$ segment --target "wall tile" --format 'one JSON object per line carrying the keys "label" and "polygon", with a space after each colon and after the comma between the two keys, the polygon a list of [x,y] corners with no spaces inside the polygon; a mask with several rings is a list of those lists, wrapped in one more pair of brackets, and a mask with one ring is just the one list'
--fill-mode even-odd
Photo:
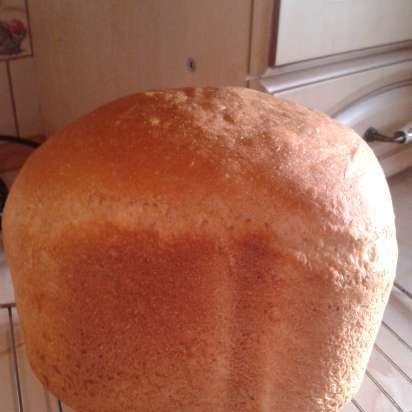
{"label": "wall tile", "polygon": [[16,133],[10,94],[6,67],[6,63],[0,61],[0,134],[8,134],[15,135]]}
{"label": "wall tile", "polygon": [[42,125],[38,95],[36,73],[34,67],[34,62],[33,58],[27,58],[11,61],[10,64],[11,72],[17,116],[19,127],[20,135],[26,137],[38,135],[42,134]]}

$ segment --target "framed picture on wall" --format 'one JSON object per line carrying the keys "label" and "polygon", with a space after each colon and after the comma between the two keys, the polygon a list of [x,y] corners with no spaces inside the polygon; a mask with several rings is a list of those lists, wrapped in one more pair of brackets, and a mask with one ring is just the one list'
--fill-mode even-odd
{"label": "framed picture on wall", "polygon": [[0,60],[4,60],[13,59],[17,57],[32,56],[32,49],[27,0],[0,0]]}

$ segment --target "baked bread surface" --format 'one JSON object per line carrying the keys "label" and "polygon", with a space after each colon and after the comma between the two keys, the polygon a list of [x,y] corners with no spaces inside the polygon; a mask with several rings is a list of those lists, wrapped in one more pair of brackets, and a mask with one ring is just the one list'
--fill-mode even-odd
{"label": "baked bread surface", "polygon": [[384,175],[372,151],[356,133],[320,113],[259,92],[240,88],[188,88],[177,90],[151,91],[128,96],[102,107],[63,128],[32,154],[17,178],[7,202],[4,219],[4,242],[16,292],[16,298],[30,364],[41,381],[60,399],[81,412],[250,412],[334,412],[355,393],[362,378],[394,277],[397,253],[392,205]]}

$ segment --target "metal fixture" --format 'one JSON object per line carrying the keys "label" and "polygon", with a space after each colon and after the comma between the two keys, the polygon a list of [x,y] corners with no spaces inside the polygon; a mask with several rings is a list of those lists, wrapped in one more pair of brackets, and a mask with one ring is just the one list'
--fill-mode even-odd
{"label": "metal fixture", "polygon": [[376,129],[372,127],[369,127],[364,134],[364,139],[369,142],[374,141],[378,141],[390,143],[394,143],[403,144],[412,143],[412,121],[411,123],[406,124],[403,128],[397,131],[391,136],[387,136],[381,133]]}
{"label": "metal fixture", "polygon": [[[12,365],[12,369],[14,384],[14,396],[16,400],[16,404],[17,412],[24,412],[23,396],[22,393],[20,376],[18,362],[17,352],[16,335],[14,325],[13,312],[16,306],[14,302],[9,302],[5,303],[0,303],[0,310],[6,310],[8,313],[8,321],[10,336],[11,345]],[[56,399],[56,412],[63,412],[63,408],[60,400]]]}

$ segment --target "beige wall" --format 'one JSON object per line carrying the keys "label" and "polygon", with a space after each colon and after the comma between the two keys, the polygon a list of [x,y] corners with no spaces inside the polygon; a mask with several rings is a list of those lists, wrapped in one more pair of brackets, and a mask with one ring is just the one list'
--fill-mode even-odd
{"label": "beige wall", "polygon": [[[246,85],[249,66],[250,42],[252,15],[252,0],[103,0],[95,1],[73,0],[31,0],[32,28],[45,133],[49,134],[69,121],[101,104],[119,96],[145,89],[197,85]],[[190,72],[185,65],[187,57],[193,57],[196,63],[196,71]]]}

